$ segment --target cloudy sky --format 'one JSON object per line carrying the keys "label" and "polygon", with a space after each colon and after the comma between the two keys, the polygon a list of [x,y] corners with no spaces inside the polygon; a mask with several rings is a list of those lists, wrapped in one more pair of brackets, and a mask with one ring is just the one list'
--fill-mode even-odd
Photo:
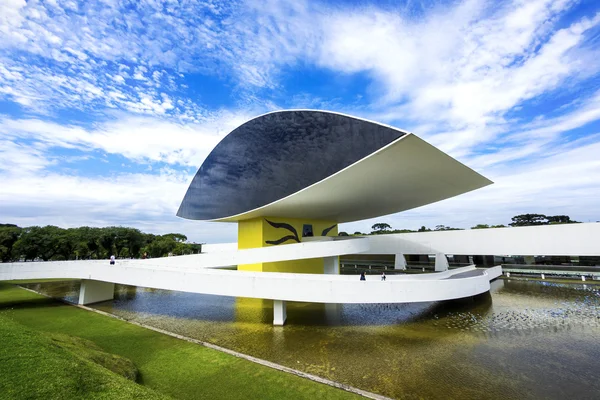
{"label": "cloudy sky", "polygon": [[156,233],[183,232],[192,240],[211,243],[236,240],[236,225],[182,220],[174,215],[197,168],[220,139],[246,120],[268,111],[290,108],[311,108],[333,110],[390,124],[413,132],[494,181],[490,187],[412,211],[340,226],[343,231],[369,231],[373,222],[386,222],[396,228],[444,225],[467,228],[478,223],[507,224],[512,216],[522,213],[565,214],[584,222],[600,220],[600,4],[597,0],[449,1],[313,1],[293,0],[219,1],[171,0],[120,1],[0,0],[0,222],[23,226],[52,224],[64,227],[125,225]]}

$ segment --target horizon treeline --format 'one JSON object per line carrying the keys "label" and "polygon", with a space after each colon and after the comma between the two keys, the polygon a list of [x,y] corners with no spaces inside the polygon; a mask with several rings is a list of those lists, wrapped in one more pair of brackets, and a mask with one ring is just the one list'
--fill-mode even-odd
{"label": "horizon treeline", "polygon": [[[581,222],[573,220],[567,215],[561,215],[549,216],[542,214],[521,214],[511,218],[512,222],[507,225],[511,227],[543,225],[568,224],[579,223]],[[443,225],[438,225],[433,229],[422,226],[418,230],[404,229],[393,229],[388,223],[377,223],[371,226],[372,231],[368,234],[357,231],[351,235],[374,235],[400,233],[424,232],[437,231],[464,230],[463,228],[455,228]],[[504,228],[508,226],[502,224],[498,225],[478,224],[469,229]],[[338,236],[351,236],[346,232],[341,231]]]}
{"label": "horizon treeline", "polygon": [[187,237],[179,233],[171,233],[163,235],[156,235],[142,232],[138,229],[134,228],[115,226],[100,228],[93,227],[63,228],[50,225],[42,227],[38,226],[22,227],[12,224],[0,224],[0,261],[4,262],[17,261],[26,261],[40,259],[46,261],[72,260],[79,259],[106,259],[113,255],[118,258],[139,258],[145,255],[153,258],[166,256],[170,254],[175,255],[193,254],[201,252],[201,244],[193,243],[187,243]]}

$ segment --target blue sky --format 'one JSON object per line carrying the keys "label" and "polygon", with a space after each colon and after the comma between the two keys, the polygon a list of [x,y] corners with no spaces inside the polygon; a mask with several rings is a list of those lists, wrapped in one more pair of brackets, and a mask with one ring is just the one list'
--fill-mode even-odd
{"label": "blue sky", "polygon": [[340,230],[366,232],[374,222],[386,222],[396,228],[444,225],[467,228],[478,223],[507,224],[512,216],[523,213],[566,214],[579,221],[600,221],[600,3],[594,0],[459,1],[353,2],[289,1],[63,1],[0,0],[0,222],[28,225],[90,226],[125,225],[156,233],[183,232],[192,240],[211,243],[236,240],[236,225],[181,220],[174,215],[194,173],[217,142],[238,125],[259,114],[285,108],[315,108],[341,112],[393,125],[413,132],[494,181],[494,185],[468,194],[399,214],[343,225]]}

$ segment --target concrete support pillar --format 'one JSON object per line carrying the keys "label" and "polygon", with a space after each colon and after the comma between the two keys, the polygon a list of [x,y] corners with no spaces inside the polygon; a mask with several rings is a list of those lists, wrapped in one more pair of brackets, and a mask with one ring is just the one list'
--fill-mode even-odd
{"label": "concrete support pillar", "polygon": [[332,274],[339,275],[340,273],[339,256],[334,256],[332,257],[324,257],[324,274]]}
{"label": "concrete support pillar", "polygon": [[327,321],[328,321],[335,324],[339,324],[340,322],[340,311],[339,304],[333,303],[325,303],[324,305],[325,309],[325,313]]}
{"label": "concrete support pillar", "polygon": [[400,270],[406,270],[407,264],[404,254],[396,254],[395,257],[395,266],[394,264],[395,269]]}
{"label": "concrete support pillar", "polygon": [[436,254],[435,263],[435,271],[438,272],[447,271],[449,267],[448,261],[445,254],[443,253],[438,253]]}
{"label": "concrete support pillar", "polygon": [[287,317],[286,306],[286,302],[282,300],[275,300],[273,301],[274,319],[273,324],[278,326],[282,326],[285,324]]}
{"label": "concrete support pillar", "polygon": [[114,283],[91,280],[82,280],[80,289],[79,298],[78,304],[85,305],[114,299]]}

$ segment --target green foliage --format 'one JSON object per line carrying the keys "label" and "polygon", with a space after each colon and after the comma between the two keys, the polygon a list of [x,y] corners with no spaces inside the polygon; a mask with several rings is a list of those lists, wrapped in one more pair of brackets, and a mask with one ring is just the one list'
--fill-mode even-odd
{"label": "green foliage", "polygon": [[[580,222],[571,220],[568,215],[547,216],[542,214],[523,214],[512,217],[513,222],[508,225],[513,226],[526,226],[537,225],[560,224],[578,223]],[[399,230],[392,230],[390,225],[385,223],[377,223],[372,226],[373,231],[369,234],[371,235],[415,232],[407,229]],[[478,224],[470,228],[473,229],[504,228],[507,226],[502,224],[496,225],[482,224]],[[442,225],[437,225],[434,229],[436,231],[440,231],[463,230],[460,228],[455,228]],[[432,230],[422,225],[417,232],[428,232]],[[355,234],[360,234],[360,232],[355,232]]]}
{"label": "green foliage", "polygon": [[372,230],[375,232],[380,232],[387,231],[391,230],[391,226],[389,224],[385,223],[377,223],[372,226]]}
{"label": "green foliage", "polygon": [[187,236],[177,233],[171,233],[163,235],[163,237],[167,237],[172,239],[174,241],[182,243],[187,241]]}
{"label": "green foliage", "polygon": [[110,227],[100,228],[84,227],[65,229],[54,226],[48,226],[42,227],[36,226],[21,228],[15,225],[5,224],[0,224],[0,261],[5,262],[23,260],[25,261],[39,259],[45,260],[99,259],[108,258],[112,255],[120,257],[140,258],[145,252],[152,257],[161,257],[171,254],[178,255],[200,253],[202,244],[186,243],[187,236],[177,233],[171,233],[161,236],[146,234],[135,228],[121,227]]}
{"label": "green foliage", "polygon": [[543,225],[547,224],[546,216],[541,214],[523,214],[512,217],[511,220],[514,221],[508,225],[512,226],[526,226]]}
{"label": "green foliage", "polygon": [[346,232],[342,231],[338,233],[338,236],[348,236],[350,235]]}
{"label": "green foliage", "polygon": [[513,222],[508,225],[515,227],[516,226],[530,226],[541,225],[558,224],[562,224],[579,223],[578,221],[574,221],[570,219],[570,217],[566,215],[548,216],[541,214],[523,214],[512,217]]}
{"label": "green foliage", "polygon": [[487,229],[491,227],[487,224],[478,224],[475,226],[470,228],[473,229]]}
{"label": "green foliage", "polygon": [[459,228],[454,228],[443,225],[438,225],[435,227],[435,231],[444,231],[459,230],[463,230]]}
{"label": "green foliage", "polygon": [[547,219],[549,224],[566,224],[575,223],[579,223],[581,222],[571,220],[569,216],[565,215],[559,215],[555,216],[546,216],[546,220]]}
{"label": "green foliage", "polygon": [[487,224],[479,224],[475,226],[470,228],[471,229],[480,229],[499,228],[503,228],[507,226],[501,224],[499,225],[491,225],[491,226]]}
{"label": "green foliage", "polygon": [[7,224],[2,224],[0,227],[0,261],[5,262],[10,261],[12,257],[13,247],[19,238],[21,234],[21,228]]}
{"label": "green foliage", "polygon": [[161,257],[166,256],[175,249],[177,243],[169,237],[158,237],[149,244],[146,248],[149,255],[153,258]]}
{"label": "green foliage", "polygon": [[[413,230],[405,229],[395,229],[393,230],[389,224],[385,223],[377,223],[372,226],[373,231],[368,235],[377,235],[386,234],[403,233],[414,232]],[[365,234],[357,231],[353,234],[356,235],[365,235]]]}

